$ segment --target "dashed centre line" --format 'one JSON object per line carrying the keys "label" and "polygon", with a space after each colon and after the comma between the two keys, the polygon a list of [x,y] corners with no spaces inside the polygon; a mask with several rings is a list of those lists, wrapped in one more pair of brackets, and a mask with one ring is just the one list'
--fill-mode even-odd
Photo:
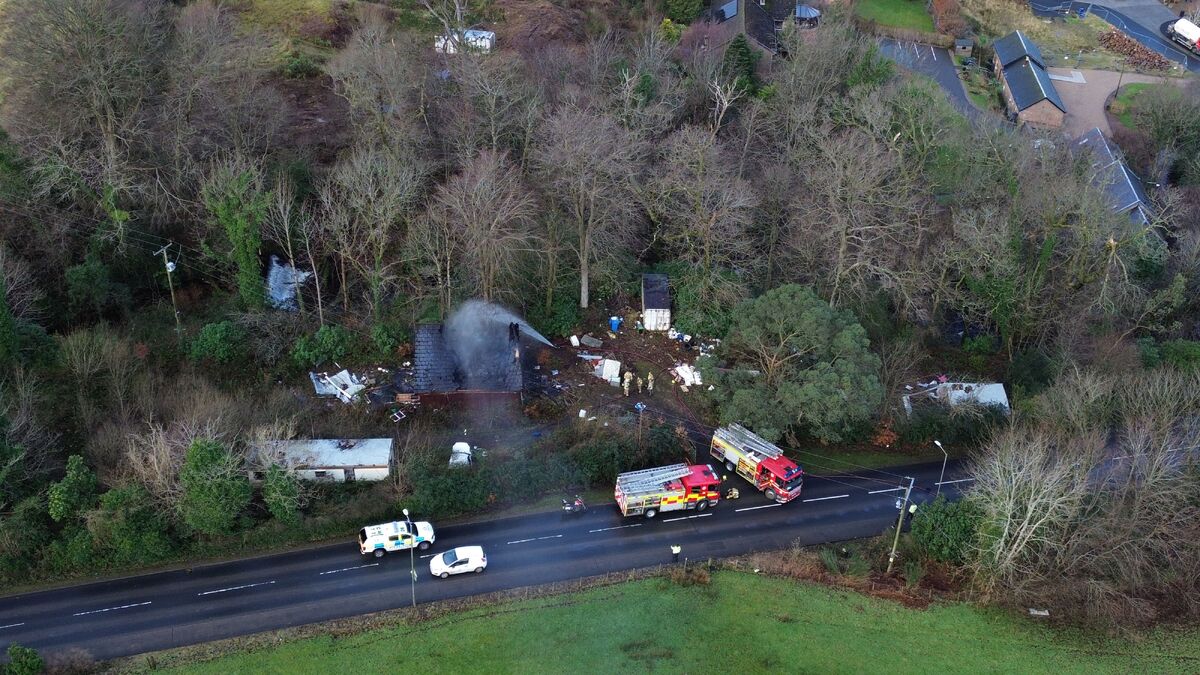
{"label": "dashed centre line", "polygon": [[639,527],[643,525],[641,522],[636,524],[631,524],[627,525],[604,528],[589,530],[589,533],[594,533],[622,529],[635,527]]}
{"label": "dashed centre line", "polygon": [[836,499],[845,498],[849,497],[849,494],[844,494],[840,495],[818,498],[808,499],[801,500],[805,503]]}
{"label": "dashed centre line", "polygon": [[770,508],[782,506],[782,504],[778,503],[774,503],[765,505],[735,509],[735,512],[749,511],[754,510],[766,508]]}
{"label": "dashed centre line", "polygon": [[261,582],[226,588],[197,593],[197,596],[202,596],[221,593],[255,587],[259,586],[275,584],[276,582],[273,580],[266,582]]}
{"label": "dashed centre line", "polygon": [[73,614],[73,616],[81,616],[118,610],[142,606],[153,604],[151,600],[146,602],[130,604],[121,606],[81,612]]}
{"label": "dashed centre line", "polygon": [[319,575],[324,575],[338,573],[352,570],[378,566],[381,563],[373,563],[350,567],[334,570],[327,571],[319,573]]}
{"label": "dashed centre line", "polygon": [[701,514],[686,516],[663,520],[664,523],[704,517],[707,517],[713,515],[712,513],[704,513],[706,514]]}
{"label": "dashed centre line", "polygon": [[875,494],[891,492],[895,491],[899,491],[905,489],[904,487],[897,487],[893,488],[876,490],[868,492],[868,494]]}
{"label": "dashed centre line", "polygon": [[0,626],[0,629],[12,628],[22,626],[26,623],[22,622],[20,623],[16,623]]}

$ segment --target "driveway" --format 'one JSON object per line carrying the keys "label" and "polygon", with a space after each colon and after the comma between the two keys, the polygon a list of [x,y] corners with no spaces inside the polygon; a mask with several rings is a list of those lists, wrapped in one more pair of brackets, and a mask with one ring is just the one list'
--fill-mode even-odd
{"label": "driveway", "polygon": [[[1054,78],[1054,84],[1068,110],[1063,130],[1069,137],[1074,138],[1097,126],[1107,135],[1112,135],[1104,110],[1104,105],[1108,97],[1117,89],[1118,81],[1122,85],[1133,83],[1179,82],[1179,78],[1169,78],[1130,73],[1121,74],[1117,72],[1097,70],[1076,70],[1050,67],[1049,71]],[[1083,82],[1073,81],[1081,78]]]}
{"label": "driveway", "polygon": [[1052,16],[1075,12],[1083,8],[1106,21],[1143,45],[1193,72],[1200,72],[1200,59],[1173,45],[1163,32],[1164,25],[1178,17],[1161,3],[1145,0],[1107,0],[1102,4],[1064,0],[1030,0],[1029,4],[1034,14],[1041,16]]}
{"label": "driveway", "polygon": [[972,121],[976,120],[980,112],[971,102],[967,95],[949,51],[943,48],[939,48],[924,44],[880,38],[879,43],[881,52],[905,68],[925,75],[933,79],[947,94],[952,104]]}

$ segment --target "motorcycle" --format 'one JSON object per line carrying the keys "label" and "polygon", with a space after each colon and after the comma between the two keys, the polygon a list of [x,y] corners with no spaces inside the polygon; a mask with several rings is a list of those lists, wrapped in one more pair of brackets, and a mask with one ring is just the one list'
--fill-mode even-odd
{"label": "motorcycle", "polygon": [[587,510],[587,506],[579,495],[575,495],[574,500],[562,499],[562,509],[564,513],[571,513],[569,514],[581,513]]}

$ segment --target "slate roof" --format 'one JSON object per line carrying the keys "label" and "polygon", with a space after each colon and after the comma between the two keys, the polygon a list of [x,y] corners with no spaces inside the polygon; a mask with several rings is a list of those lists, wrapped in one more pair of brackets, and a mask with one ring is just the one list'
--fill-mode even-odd
{"label": "slate roof", "polygon": [[747,35],[763,47],[774,52],[779,48],[776,26],[781,22],[795,20],[798,4],[797,0],[767,0],[765,5],[760,5],[758,0],[740,0],[741,8],[744,13],[744,29]]}
{"label": "slate roof", "polygon": [[1072,149],[1078,152],[1091,152],[1092,183],[1101,187],[1108,196],[1116,212],[1122,213],[1128,212],[1134,221],[1141,224],[1149,224],[1149,200],[1142,183],[1129,169],[1120,152],[1104,135],[1100,128],[1094,128],[1072,141]]}
{"label": "slate roof", "polygon": [[1045,68],[1045,61],[1036,45],[1031,41],[1020,31],[1015,31],[992,43],[993,50],[1000,63],[1001,68],[1005,68],[1023,58],[1028,57],[1035,61],[1040,67]]}
{"label": "slate roof", "polygon": [[642,283],[643,309],[671,309],[671,304],[668,276],[664,274],[643,274]]}
{"label": "slate roof", "polygon": [[458,391],[460,387],[455,377],[457,366],[453,353],[448,349],[443,334],[441,323],[435,324],[421,324],[416,327],[414,338],[414,390],[419,393]]}
{"label": "slate roof", "polygon": [[1030,58],[1024,58],[1005,67],[1004,75],[1018,111],[1023,111],[1043,100],[1048,100],[1065,114],[1066,108],[1046,70],[1037,62]]}

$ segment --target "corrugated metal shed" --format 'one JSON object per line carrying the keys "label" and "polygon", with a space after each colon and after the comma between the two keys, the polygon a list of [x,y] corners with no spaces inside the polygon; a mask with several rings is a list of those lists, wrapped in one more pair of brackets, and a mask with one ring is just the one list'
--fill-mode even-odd
{"label": "corrugated metal shed", "polygon": [[1149,222],[1149,200],[1141,181],[1132,173],[1118,149],[1107,139],[1099,128],[1094,128],[1072,141],[1072,148],[1077,151],[1091,153],[1093,174],[1092,179],[1094,184],[1103,189],[1108,196],[1116,212],[1129,214],[1136,223],[1145,224]]}

